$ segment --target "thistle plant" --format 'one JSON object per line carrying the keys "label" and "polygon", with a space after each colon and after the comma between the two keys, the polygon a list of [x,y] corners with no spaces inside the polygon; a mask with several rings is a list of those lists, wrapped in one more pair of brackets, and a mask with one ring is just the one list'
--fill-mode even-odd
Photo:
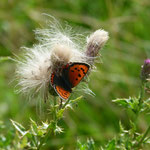
{"label": "thistle plant", "polygon": [[[111,140],[104,146],[102,147],[101,145],[100,149],[103,150],[145,150],[146,145],[147,146],[147,150],[149,149],[150,139],[149,133],[150,131],[150,125],[149,123],[147,129],[143,133],[139,132],[139,125],[138,119],[141,114],[148,115],[149,115],[150,111],[150,101],[149,97],[147,100],[146,95],[148,90],[148,93],[150,88],[149,82],[150,78],[150,59],[146,59],[143,64],[141,70],[140,76],[141,80],[141,86],[139,94],[137,97],[122,98],[118,98],[114,100],[111,100],[115,103],[121,106],[127,111],[129,111],[128,110],[132,112],[134,116],[134,120],[133,118],[130,118],[130,122],[128,123],[130,126],[129,130],[125,128],[121,121],[119,123],[120,132]],[[87,140],[87,142],[83,143],[81,143],[78,139],[77,144],[77,149],[80,150],[94,150],[97,148],[96,147],[93,140]]]}
{"label": "thistle plant", "polygon": [[117,136],[107,144],[105,148],[101,148],[103,149],[110,150],[135,150],[144,149],[145,145],[150,144],[150,138],[148,135],[148,134],[150,131],[150,124],[148,125],[147,130],[143,133],[139,133],[138,130],[138,119],[140,114],[148,115],[150,112],[150,101],[149,97],[147,100],[146,96],[146,92],[148,88],[149,90],[150,69],[150,59],[146,59],[144,62],[143,66],[142,64],[141,75],[141,88],[139,96],[135,97],[123,98],[118,98],[112,101],[126,109],[127,112],[129,110],[134,114],[135,118],[135,119],[130,118],[130,123],[129,121],[130,127],[130,129],[126,130],[121,122],[119,124],[120,128],[120,132],[118,136]]}
{"label": "thistle plant", "polygon": [[[99,29],[87,37],[85,45],[82,44],[80,40],[80,35],[71,33],[71,28],[67,26],[64,30],[56,20],[54,20],[48,29],[39,29],[35,31],[37,39],[39,43],[30,48],[24,47],[22,48],[23,52],[21,56],[17,56],[15,60],[17,62],[16,77],[18,81],[17,88],[17,92],[21,93],[34,100],[38,99],[45,101],[45,105],[49,105],[49,118],[45,121],[39,124],[30,118],[30,125],[28,129],[24,128],[21,124],[13,120],[11,122],[15,129],[15,135],[13,129],[8,132],[8,136],[3,136],[3,131],[7,127],[0,121],[0,146],[1,150],[8,149],[14,150],[19,149],[34,149],[38,150],[42,149],[47,145],[47,141],[61,133],[65,132],[59,121],[65,116],[64,112],[68,109],[73,109],[76,104],[83,98],[83,94],[75,98],[71,97],[76,94],[76,89],[81,88],[78,85],[73,88],[73,93],[69,92],[72,96],[65,100],[60,98],[61,97],[51,83],[51,77],[53,73],[57,75],[57,79],[62,76],[64,67],[65,67],[73,63],[85,64],[89,66],[88,72],[81,81],[86,85],[86,79],[94,67],[94,64],[99,55],[99,51],[106,43],[109,37],[106,31]],[[133,116],[128,123],[131,126],[127,129],[121,121],[119,122],[120,132],[104,146],[102,145],[99,149],[106,150],[135,150],[144,149],[150,142],[150,135],[149,137],[150,128],[149,123],[146,130],[141,133],[139,125],[139,118],[141,114],[148,115],[150,112],[150,99],[146,97],[150,90],[150,59],[146,59],[141,69],[140,78],[141,82],[139,95],[135,97],[123,98],[117,98],[111,101],[117,104],[126,110],[132,112]],[[97,148],[93,139],[89,137],[86,142],[83,142],[78,139],[76,149],[79,150],[96,150]],[[11,59],[10,57],[0,57],[0,62]],[[90,91],[85,85],[86,91]]]}
{"label": "thistle plant", "polygon": [[[67,80],[66,72],[71,68],[71,65],[69,69],[67,67],[71,64],[78,64],[84,66],[85,68],[74,68],[84,74],[86,74],[85,69],[87,65],[89,67],[89,71],[86,76],[81,74],[76,74],[80,77],[81,76],[85,78],[82,81],[84,82],[92,69],[94,65],[94,61],[98,56],[99,51],[105,44],[109,37],[107,32],[100,29],[91,34],[87,39],[86,44],[83,46],[81,43],[79,34],[71,34],[71,28],[67,26],[64,30],[54,18],[54,22],[50,22],[49,21],[50,25],[48,29],[39,29],[35,31],[36,37],[39,43],[34,45],[32,48],[23,47],[23,54],[17,57],[16,62],[17,62],[16,77],[18,81],[17,88],[18,86],[17,92],[25,94],[27,97],[31,97],[34,99],[39,98],[45,102],[49,101],[50,104],[49,109],[51,117],[51,121],[43,122],[39,126],[34,120],[30,119],[31,124],[29,129],[27,130],[21,125],[15,121],[11,120],[13,125],[16,129],[19,137],[23,143],[22,145],[20,141],[17,146],[18,149],[24,148],[35,149],[40,150],[46,143],[47,139],[60,133],[65,131],[59,125],[59,120],[63,118],[65,109],[72,108],[74,104],[81,100],[83,96],[78,97],[72,100],[71,98],[63,99],[63,96],[61,96],[61,92],[64,94],[71,93],[71,91],[67,91],[63,84],[71,85]],[[55,81],[56,86],[53,86],[52,81]],[[71,88],[78,88],[78,86],[71,86]],[[63,72],[64,68],[67,68],[68,70]],[[60,78],[64,82],[60,82]],[[54,74],[56,76],[52,78]],[[90,90],[85,89],[89,92]]]}

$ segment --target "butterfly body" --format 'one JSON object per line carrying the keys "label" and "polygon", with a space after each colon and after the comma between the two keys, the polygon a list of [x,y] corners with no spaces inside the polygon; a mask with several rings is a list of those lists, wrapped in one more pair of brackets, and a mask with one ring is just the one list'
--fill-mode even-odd
{"label": "butterfly body", "polygon": [[62,75],[58,76],[55,74],[54,74],[52,78],[53,78],[53,86],[55,86],[56,85],[64,88],[64,90],[71,92],[72,92],[71,87],[71,85],[68,81],[68,76],[65,72],[64,69]]}
{"label": "butterfly body", "polygon": [[58,94],[60,98],[65,100],[69,98],[72,91],[72,88],[76,86],[77,86],[87,73],[89,69],[90,66],[88,64],[84,63],[80,63],[74,62],[76,63],[67,64],[67,65],[62,67],[62,71],[60,75],[57,75],[54,71],[51,75],[51,85],[55,90],[57,94]]}

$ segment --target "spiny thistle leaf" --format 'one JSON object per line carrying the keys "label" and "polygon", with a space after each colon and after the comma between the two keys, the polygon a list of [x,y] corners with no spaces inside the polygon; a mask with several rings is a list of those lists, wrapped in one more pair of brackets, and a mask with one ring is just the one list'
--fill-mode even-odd
{"label": "spiny thistle leaf", "polygon": [[81,142],[78,138],[77,143],[77,150],[95,150],[95,144],[93,139],[91,137],[90,139],[87,139],[87,140],[85,143]]}
{"label": "spiny thistle leaf", "polygon": [[60,127],[56,125],[56,128],[54,132],[57,134],[58,133],[62,133],[63,131],[64,130]]}
{"label": "spiny thistle leaf", "polygon": [[23,136],[29,132],[24,130],[26,129],[20,124],[19,123],[12,120],[11,121],[16,130]]}
{"label": "spiny thistle leaf", "polygon": [[113,140],[112,140],[107,144],[106,149],[107,150],[115,150],[116,146],[114,138]]}
{"label": "spiny thistle leaf", "polygon": [[137,113],[141,111],[141,106],[139,104],[139,99],[134,97],[129,97],[128,99],[124,98],[118,98],[114,100],[111,100],[114,102],[120,105],[125,108],[131,109],[134,113]]}
{"label": "spiny thistle leaf", "polygon": [[30,117],[31,124],[34,129],[37,129],[37,125],[35,121],[33,121]]}
{"label": "spiny thistle leaf", "polygon": [[135,134],[135,133],[137,129],[135,123],[130,120],[130,123],[131,129],[129,130],[132,135]]}
{"label": "spiny thistle leaf", "polygon": [[95,150],[95,144],[93,139],[91,138],[87,140],[87,149],[90,150]]}
{"label": "spiny thistle leaf", "polygon": [[57,113],[57,118],[59,119],[63,117],[63,112],[64,114],[65,109],[60,109]]}
{"label": "spiny thistle leaf", "polygon": [[84,97],[82,96],[79,97],[73,100],[70,100],[70,104],[72,104],[76,103],[82,99]]}
{"label": "spiny thistle leaf", "polygon": [[111,101],[114,102],[122,106],[127,108],[129,105],[130,97],[129,99],[123,98],[118,98],[114,100]]}

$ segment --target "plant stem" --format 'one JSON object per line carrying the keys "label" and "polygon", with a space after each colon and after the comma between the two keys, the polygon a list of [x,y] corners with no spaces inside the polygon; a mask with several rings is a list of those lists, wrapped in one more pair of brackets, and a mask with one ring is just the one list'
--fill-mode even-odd
{"label": "plant stem", "polygon": [[70,101],[71,101],[72,104],[80,100],[83,96],[81,96],[79,97],[74,100],[72,100],[68,99],[64,105],[62,107],[63,110]]}
{"label": "plant stem", "polygon": [[38,145],[37,150],[40,150],[43,145],[51,134],[52,134],[53,130],[53,127],[51,122],[48,128],[48,130],[43,139],[41,139],[39,146]]}
{"label": "plant stem", "polygon": [[[40,143],[37,148],[37,150],[40,150],[43,145],[46,141],[50,135],[55,135],[55,131],[59,117],[58,119],[57,116],[58,110],[56,109],[59,109],[60,110],[65,108],[70,101],[70,99],[67,100],[64,105],[63,104],[60,108],[57,108],[57,100],[54,96],[53,106],[54,110],[53,108],[53,114],[52,115],[53,119],[49,125],[49,126],[46,133],[44,137],[40,139]],[[77,101],[82,98],[82,96],[80,97],[73,101]]]}
{"label": "plant stem", "polygon": [[54,113],[53,120],[56,121],[57,121],[57,114],[56,116],[57,112],[56,106],[57,102],[56,104],[56,98],[54,96],[54,107],[53,105],[54,109]]}
{"label": "plant stem", "polygon": [[62,107],[63,110],[69,102],[70,100],[69,98]]}
{"label": "plant stem", "polygon": [[50,135],[55,135],[55,130],[57,123],[57,110],[56,106],[57,104],[56,99],[54,96],[54,101],[53,105],[54,109],[53,114],[53,119],[49,125],[47,131],[45,135],[40,141],[40,143],[38,147],[37,146],[37,150],[40,150],[43,145],[46,141]]}
{"label": "plant stem", "polygon": [[142,143],[149,132],[150,130],[150,125],[148,128],[139,142],[136,146],[137,147],[139,147]]}
{"label": "plant stem", "polygon": [[59,111],[62,107],[62,99],[60,97],[60,100]]}
{"label": "plant stem", "polygon": [[141,104],[144,96],[145,90],[145,82],[142,82],[141,87],[140,95],[139,100],[139,107]]}

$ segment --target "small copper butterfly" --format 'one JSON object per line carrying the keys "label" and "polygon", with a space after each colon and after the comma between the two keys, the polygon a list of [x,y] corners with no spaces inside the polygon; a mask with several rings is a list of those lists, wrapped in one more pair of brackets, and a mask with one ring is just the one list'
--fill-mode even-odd
{"label": "small copper butterfly", "polygon": [[61,75],[57,76],[54,72],[52,73],[50,79],[51,77],[50,83],[51,81],[51,85],[54,89],[61,99],[67,100],[70,96],[73,87],[77,86],[87,73],[90,67],[88,64],[84,63],[73,62],[75,63],[70,63],[65,66],[62,68],[62,72]]}

